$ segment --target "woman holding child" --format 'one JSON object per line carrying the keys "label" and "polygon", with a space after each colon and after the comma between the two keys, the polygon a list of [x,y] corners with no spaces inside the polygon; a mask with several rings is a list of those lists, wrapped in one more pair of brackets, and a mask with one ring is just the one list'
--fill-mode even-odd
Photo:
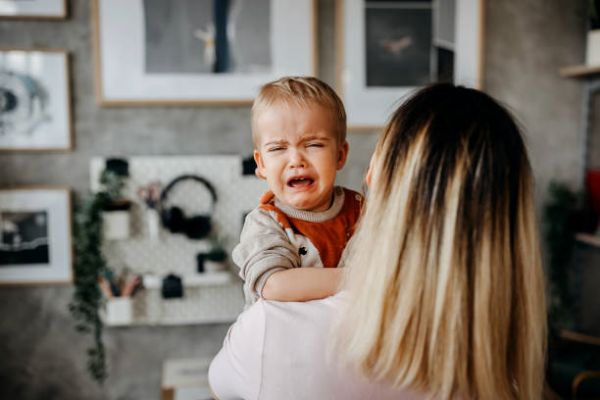
{"label": "woman holding child", "polygon": [[540,399],[542,394],[546,334],[544,288],[533,200],[532,174],[522,137],[510,115],[489,96],[474,90],[442,84],[423,89],[404,102],[392,116],[377,145],[368,174],[369,195],[360,222],[344,258],[344,275],[340,293],[327,298],[303,303],[259,300],[239,317],[226,336],[224,346],[211,365],[209,380],[218,399],[402,399],[415,398]]}

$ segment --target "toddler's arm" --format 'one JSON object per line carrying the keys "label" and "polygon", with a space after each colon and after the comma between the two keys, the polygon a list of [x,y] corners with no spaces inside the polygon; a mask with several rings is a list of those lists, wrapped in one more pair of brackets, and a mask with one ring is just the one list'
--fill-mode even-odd
{"label": "toddler's arm", "polygon": [[295,268],[275,272],[268,277],[262,290],[262,297],[267,300],[286,301],[306,301],[320,299],[331,296],[337,292],[340,280],[343,272],[343,268]]}
{"label": "toddler's arm", "polygon": [[260,298],[265,284],[272,274],[300,267],[301,261],[298,251],[291,243],[283,230],[276,221],[263,211],[256,209],[248,214],[243,227],[239,243],[235,248],[232,255],[233,262],[240,268],[239,276],[244,280],[245,292],[249,293],[256,299]]}

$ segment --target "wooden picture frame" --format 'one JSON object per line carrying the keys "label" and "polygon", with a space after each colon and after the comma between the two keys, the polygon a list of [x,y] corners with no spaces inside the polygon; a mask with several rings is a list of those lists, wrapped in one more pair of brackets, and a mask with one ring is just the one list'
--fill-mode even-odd
{"label": "wooden picture frame", "polygon": [[36,187],[20,187],[0,190],[0,285],[41,284],[70,284],[73,278],[72,265],[73,256],[71,227],[72,223],[71,195],[69,188],[53,186],[40,186]]}
{"label": "wooden picture frame", "polygon": [[0,19],[15,19],[50,20],[59,20],[67,18],[67,0],[30,0],[26,1],[10,0],[0,0]]}
{"label": "wooden picture frame", "polygon": [[11,151],[37,152],[44,151],[70,151],[73,147],[73,133],[69,73],[70,68],[68,53],[63,50],[46,50],[0,49],[0,86],[4,109],[0,116],[0,152]]}
{"label": "wooden picture frame", "polygon": [[[251,103],[261,85],[285,75],[315,75],[317,62],[316,37],[316,0],[255,0],[251,2],[208,0],[190,0],[178,2],[165,2],[157,0],[93,0],[94,49],[96,61],[96,94],[98,103],[103,106],[206,105],[245,105]],[[228,9],[212,13],[224,4],[231,4]]]}
{"label": "wooden picture frame", "polygon": [[438,81],[451,81],[457,84],[481,89],[483,85],[483,56],[484,0],[422,0],[410,1],[336,0],[336,85],[347,111],[349,131],[369,131],[381,128],[402,99],[420,87]]}

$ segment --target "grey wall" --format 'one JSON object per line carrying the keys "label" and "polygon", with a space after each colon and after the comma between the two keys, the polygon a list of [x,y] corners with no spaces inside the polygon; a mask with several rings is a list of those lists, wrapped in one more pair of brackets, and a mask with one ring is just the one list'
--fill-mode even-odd
{"label": "grey wall", "polygon": [[[0,185],[31,184],[51,184],[68,185],[80,194],[88,190],[88,163],[90,156],[97,155],[248,153],[251,147],[248,107],[185,108],[181,107],[99,109],[94,100],[89,1],[71,1],[71,17],[64,22],[0,21],[0,47],[25,48],[66,48],[72,55],[72,86],[75,139],[75,151],[62,154],[0,154]],[[168,357],[210,356],[218,350],[227,326],[145,327],[107,329],[104,334],[108,349],[111,376],[103,388],[95,385],[85,372],[85,351],[88,341],[74,332],[72,321],[66,309],[73,290],[68,287],[0,288],[0,399],[158,399],[161,362]],[[525,127],[540,194],[550,179],[559,178],[575,183],[581,165],[578,132],[581,88],[579,82],[558,78],[558,67],[583,62],[585,23],[583,0],[487,0],[486,10],[487,16],[485,45],[486,67],[486,89],[512,109]],[[320,77],[334,84],[334,0],[320,0],[319,5],[319,43]],[[367,163],[376,138],[376,134],[350,134],[351,151],[349,163],[341,175],[341,182],[356,187]]]}
{"label": "grey wall", "polygon": [[508,0],[496,1],[488,0],[486,9],[488,15],[486,45],[486,88],[488,92],[505,103],[513,112],[524,126],[533,166],[538,182],[538,195],[544,192],[550,179],[559,179],[575,183],[582,164],[580,153],[579,120],[582,100],[581,82],[575,80],[559,78],[558,69],[570,65],[582,64],[584,60],[586,25],[586,2],[581,0]]}

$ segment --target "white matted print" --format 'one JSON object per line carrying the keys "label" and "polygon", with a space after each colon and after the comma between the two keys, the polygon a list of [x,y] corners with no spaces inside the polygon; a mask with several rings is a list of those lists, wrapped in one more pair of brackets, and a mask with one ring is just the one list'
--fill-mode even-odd
{"label": "white matted print", "polygon": [[62,19],[66,17],[66,0],[0,0],[0,18],[23,18],[56,19]]}
{"label": "white matted print", "polygon": [[347,109],[349,129],[368,129],[383,126],[391,113],[403,97],[420,87],[435,82],[449,82],[481,89],[482,74],[483,0],[337,0],[338,50],[338,88]]}
{"label": "white matted print", "polygon": [[98,100],[101,105],[190,104],[215,104],[250,103],[261,85],[284,75],[314,75],[316,63],[315,0],[183,0],[174,2],[161,0],[94,0],[95,40],[97,62],[96,81]]}
{"label": "white matted print", "polygon": [[66,51],[46,51],[0,50],[0,150],[24,150],[28,151],[43,150],[69,150],[72,145],[70,102],[68,79],[68,63]]}
{"label": "white matted print", "polygon": [[0,189],[0,284],[68,283],[72,281],[71,211],[70,192],[65,188],[25,188],[21,189]]}

